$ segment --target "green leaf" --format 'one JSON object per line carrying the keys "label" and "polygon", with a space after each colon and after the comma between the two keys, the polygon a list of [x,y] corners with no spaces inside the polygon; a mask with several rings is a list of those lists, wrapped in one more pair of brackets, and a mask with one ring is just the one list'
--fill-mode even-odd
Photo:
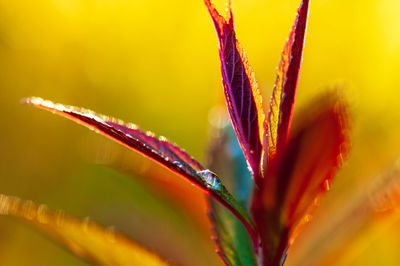
{"label": "green leaf", "polygon": [[[247,167],[247,163],[236,137],[233,129],[231,125],[220,128],[214,128],[211,143],[208,155],[208,166],[217,172],[220,176],[224,176],[224,182],[235,197],[244,208],[248,209],[249,201],[251,197],[253,182],[250,172]],[[226,265],[257,265],[256,255],[249,235],[239,220],[217,202],[213,199],[209,197],[209,205],[210,209],[209,216],[213,226],[214,239],[218,249],[217,252]]]}

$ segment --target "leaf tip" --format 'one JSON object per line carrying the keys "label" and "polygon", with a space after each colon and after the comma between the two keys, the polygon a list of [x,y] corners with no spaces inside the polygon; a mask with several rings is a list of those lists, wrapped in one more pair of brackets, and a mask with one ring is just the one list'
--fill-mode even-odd
{"label": "leaf tip", "polygon": [[20,102],[22,104],[31,105],[35,105],[39,104],[44,100],[38,97],[30,96],[32,97],[26,97],[21,99]]}

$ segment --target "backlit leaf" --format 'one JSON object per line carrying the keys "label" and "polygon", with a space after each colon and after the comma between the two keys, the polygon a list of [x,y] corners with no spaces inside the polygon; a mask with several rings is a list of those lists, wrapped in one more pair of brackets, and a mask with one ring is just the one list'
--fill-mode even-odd
{"label": "backlit leaf", "polygon": [[264,145],[267,154],[266,158],[269,162],[285,144],[287,140],[291,122],[296,93],[299,77],[300,68],[302,60],[309,10],[310,0],[303,0],[298,10],[298,13],[288,39],[284,47],[278,70],[277,77],[270,104],[270,108],[268,116],[266,145]]}
{"label": "backlit leaf", "polygon": [[298,120],[299,125],[290,137],[285,153],[278,167],[278,172],[277,201],[281,208],[281,222],[290,230],[290,242],[293,242],[301,227],[310,221],[313,209],[318,206],[320,199],[325,192],[329,190],[332,180],[346,155],[347,155],[349,142],[349,128],[347,107],[340,96],[330,93],[316,99],[310,107],[300,115],[303,119]]}
{"label": "backlit leaf", "polygon": [[210,208],[209,217],[213,225],[213,239],[217,246],[217,253],[226,265],[230,265],[234,266],[239,265],[257,265],[256,261],[257,261],[252,241],[242,223],[225,208],[219,204],[216,200],[209,198],[209,204]]}
{"label": "backlit leaf", "polygon": [[163,137],[157,138],[152,132],[144,132],[135,125],[131,124],[126,124],[119,120],[101,115],[85,109],[53,103],[39,98],[34,97],[23,100],[23,102],[52,112],[70,119],[98,132],[126,146],[131,149],[135,150],[166,167],[168,169],[182,176],[195,185],[202,189],[217,200],[232,212],[244,225],[255,240],[256,236],[253,223],[247,212],[228,191],[217,176],[188,155],[186,152],[169,142]]}
{"label": "backlit leaf", "polygon": [[349,138],[348,133],[348,118],[347,108],[340,96],[330,93],[322,96],[313,101],[311,105],[299,115],[298,126],[291,134],[284,151],[280,152],[268,167],[268,171],[264,177],[264,183],[257,195],[258,208],[254,213],[257,224],[264,242],[268,244],[263,247],[268,260],[276,264],[283,258],[287,249],[301,230],[311,219],[313,211],[318,205],[321,197],[329,189],[331,181],[347,152]]}
{"label": "backlit leaf", "polygon": [[88,220],[80,220],[67,215],[60,211],[56,212],[52,212],[44,205],[38,206],[31,201],[23,201],[18,198],[4,195],[0,195],[0,214],[17,217],[39,229],[51,238],[65,247],[76,255],[90,262],[103,265],[168,265],[155,254],[142,247],[128,238],[110,229],[106,229]]}
{"label": "backlit leaf", "polygon": [[[249,202],[252,192],[252,182],[251,175],[247,168],[246,160],[236,138],[233,128],[229,125],[222,123],[220,127],[213,128],[210,143],[208,154],[208,162],[207,166],[216,171],[219,175],[224,177],[224,182],[229,189],[242,205],[243,207],[248,208]],[[257,265],[256,258],[252,244],[251,239],[243,226],[238,219],[212,198],[208,198],[210,207],[209,216],[213,226],[214,239],[218,249],[218,253],[226,265]]]}
{"label": "backlit leaf", "polygon": [[231,120],[236,132],[245,156],[255,176],[256,182],[258,182],[260,161],[262,152],[262,145],[264,137],[265,120],[265,116],[262,103],[262,98],[252,70],[249,65],[245,54],[236,37],[233,21],[231,5],[226,17],[221,16],[213,4],[208,0],[204,0],[210,13],[217,33],[220,48],[219,52],[221,63],[221,69],[226,100]]}

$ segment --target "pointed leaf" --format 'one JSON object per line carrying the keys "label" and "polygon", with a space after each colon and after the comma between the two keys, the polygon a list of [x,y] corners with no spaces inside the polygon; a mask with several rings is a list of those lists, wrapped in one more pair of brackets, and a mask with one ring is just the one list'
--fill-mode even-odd
{"label": "pointed leaf", "polygon": [[303,0],[298,10],[298,13],[287,41],[282,52],[282,55],[278,70],[277,77],[270,104],[270,108],[268,116],[266,145],[264,145],[267,154],[266,158],[269,162],[285,144],[287,140],[290,127],[295,99],[303,53],[308,17],[310,0]]}
{"label": "pointed leaf", "polygon": [[299,117],[304,118],[298,124],[297,130],[292,133],[284,151],[280,152],[268,167],[268,171],[264,177],[264,183],[257,195],[256,206],[259,207],[253,210],[256,221],[264,242],[264,251],[270,262],[278,263],[284,255],[288,247],[294,240],[305,224],[309,223],[313,211],[318,205],[319,199],[329,188],[331,181],[347,152],[348,140],[348,124],[347,109],[341,98],[335,94],[328,94],[318,98]]}
{"label": "pointed leaf", "polygon": [[184,177],[188,181],[202,189],[217,200],[232,212],[244,225],[251,235],[255,238],[254,225],[246,210],[241,206],[227,190],[215,174],[201,166],[198,162],[193,159],[184,151],[175,145],[169,142],[164,137],[156,138],[152,132],[144,132],[135,125],[131,124],[126,124],[119,120],[101,115],[85,109],[53,103],[39,98],[33,97],[23,100],[23,102],[52,112],[65,117],[96,131],[138,152],[159,163],[168,169]]}
{"label": "pointed leaf", "polygon": [[128,238],[109,229],[104,228],[87,220],[82,221],[66,215],[62,212],[52,212],[44,205],[38,206],[31,201],[23,201],[18,198],[4,195],[0,195],[0,214],[17,217],[32,225],[36,228],[47,234],[52,239],[61,244],[74,254],[90,262],[103,265],[168,265],[155,254],[142,247]]}
{"label": "pointed leaf", "polygon": [[347,155],[349,143],[349,128],[347,107],[342,98],[336,94],[328,94],[316,99],[314,103],[307,111],[302,113],[303,120],[299,120],[299,126],[294,134],[290,138],[283,158],[280,163],[278,173],[277,201],[281,208],[281,219],[287,228],[290,228],[290,242],[294,241],[295,236],[299,233],[299,229],[311,219],[312,212],[325,192],[329,190],[331,182],[343,160]]}
{"label": "pointed leaf", "polygon": [[[236,138],[233,128],[230,125],[212,129],[212,133],[208,155],[208,166],[222,176],[224,176],[224,182],[243,207],[248,208],[252,190],[252,184],[251,175],[247,168],[246,160]],[[218,249],[218,253],[226,265],[257,265],[255,253],[249,236],[245,229],[238,219],[220,205],[213,199],[209,197],[209,205],[210,207],[209,216],[213,226],[214,239]]]}
{"label": "pointed leaf", "polygon": [[246,158],[255,176],[257,182],[262,151],[262,143],[264,138],[265,118],[262,102],[262,98],[252,70],[249,65],[245,54],[238,41],[237,41],[233,23],[232,10],[229,5],[229,14],[225,17],[220,15],[210,0],[204,0],[210,13],[218,36],[220,51],[221,68],[223,80],[224,90],[228,108],[232,123],[235,129],[241,146],[244,152]]}

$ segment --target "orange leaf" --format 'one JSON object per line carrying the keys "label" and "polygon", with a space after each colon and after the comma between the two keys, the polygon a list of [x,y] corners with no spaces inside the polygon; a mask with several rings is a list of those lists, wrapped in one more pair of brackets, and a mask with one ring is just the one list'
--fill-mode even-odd
{"label": "orange leaf", "polygon": [[[351,193],[340,199],[336,199],[335,203],[336,207],[328,213],[323,214],[319,217],[317,226],[313,226],[307,230],[307,235],[300,236],[301,245],[296,246],[290,255],[292,265],[328,265],[332,264],[332,259],[335,259],[335,265],[349,265],[349,262],[342,264],[353,255],[356,255],[365,249],[365,241],[364,236],[366,235],[370,238],[371,230],[379,229],[377,231],[385,230],[394,222],[399,221],[400,197],[400,159],[395,164],[390,166],[389,168],[370,180],[365,181],[357,186],[357,189],[351,191]],[[336,260],[339,256],[340,260]]]}
{"label": "orange leaf", "polygon": [[282,207],[281,214],[281,221],[286,227],[291,229],[291,242],[293,241],[298,229],[310,220],[313,209],[318,206],[319,199],[330,187],[331,182],[348,151],[349,137],[348,135],[349,129],[347,108],[341,98],[336,95],[329,94],[315,100],[313,106],[300,116],[305,119],[299,122],[299,127],[296,131],[290,138],[278,171],[280,171],[278,175],[277,200]]}
{"label": "orange leaf", "polygon": [[266,153],[266,160],[270,161],[285,144],[287,140],[291,122],[296,93],[302,59],[308,19],[310,0],[303,0],[298,10],[298,13],[287,41],[282,52],[282,55],[278,70],[277,77],[270,104],[270,110],[268,116],[266,145],[263,146]]}
{"label": "orange leaf", "polygon": [[93,263],[105,265],[168,265],[155,254],[142,247],[128,238],[112,230],[106,229],[88,220],[81,220],[65,215],[62,211],[54,212],[50,211],[45,205],[38,206],[31,201],[22,201],[21,199],[4,195],[0,195],[0,214],[5,215],[18,217],[44,232],[50,237],[60,243],[74,254]]}
{"label": "orange leaf", "polygon": [[319,199],[328,189],[331,181],[342,161],[342,157],[346,155],[348,140],[348,124],[347,109],[341,98],[336,95],[329,94],[319,98],[303,113],[299,117],[304,119],[297,122],[299,126],[296,131],[291,133],[291,136],[284,150],[278,154],[270,164],[264,180],[263,185],[257,195],[257,200],[253,202],[253,212],[264,243],[265,241],[264,251],[271,263],[278,263],[289,246],[305,224],[310,221],[313,210],[318,205]]}

